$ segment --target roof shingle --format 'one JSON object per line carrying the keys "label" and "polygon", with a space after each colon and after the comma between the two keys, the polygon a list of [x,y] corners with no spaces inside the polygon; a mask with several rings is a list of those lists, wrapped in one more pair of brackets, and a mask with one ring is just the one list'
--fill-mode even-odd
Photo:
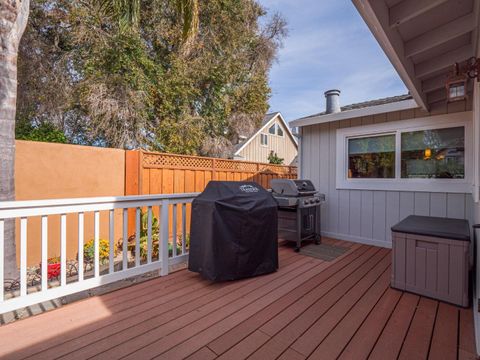
{"label": "roof shingle", "polygon": [[[346,111],[353,110],[381,105],[398,102],[413,99],[413,96],[409,94],[404,94],[402,95],[388,97],[357,103],[352,104],[341,107],[341,112]],[[319,113],[303,117],[298,119],[298,120],[316,117],[327,115],[326,111]]]}

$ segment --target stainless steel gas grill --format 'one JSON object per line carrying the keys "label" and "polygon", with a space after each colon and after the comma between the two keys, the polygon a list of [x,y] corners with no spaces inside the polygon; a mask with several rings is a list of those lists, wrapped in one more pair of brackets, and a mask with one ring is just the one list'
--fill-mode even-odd
{"label": "stainless steel gas grill", "polygon": [[317,192],[311,180],[273,179],[271,179],[272,194],[277,201],[278,205],[278,232],[279,238],[296,242],[295,251],[300,251],[302,241],[309,240],[314,240],[317,245],[321,239],[321,227],[320,223],[321,205],[325,200],[325,195]]}

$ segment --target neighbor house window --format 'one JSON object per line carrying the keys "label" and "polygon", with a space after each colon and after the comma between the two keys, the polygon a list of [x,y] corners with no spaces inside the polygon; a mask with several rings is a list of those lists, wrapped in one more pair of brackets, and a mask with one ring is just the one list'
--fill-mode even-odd
{"label": "neighbor house window", "polygon": [[389,134],[387,135],[373,136],[357,138],[352,138],[348,139],[348,178],[395,178],[395,134]]}
{"label": "neighbor house window", "polygon": [[261,134],[261,145],[266,146],[268,145],[268,135],[266,134]]}
{"label": "neighbor house window", "polygon": [[284,133],[280,125],[277,125],[277,135],[279,136],[283,136],[284,134]]}
{"label": "neighbor house window", "polygon": [[336,184],[339,189],[446,192],[468,193],[472,191],[473,168],[472,163],[472,143],[471,116],[467,113],[458,113],[394,122],[390,122],[338,129],[336,147]]}
{"label": "neighbor house window", "polygon": [[465,134],[464,127],[455,127],[451,128],[406,132],[401,134],[401,178],[424,178],[428,179],[432,178],[443,179],[464,179],[465,175]]}
{"label": "neighbor house window", "polygon": [[281,136],[285,135],[281,127],[278,123],[274,123],[268,130],[269,134]]}

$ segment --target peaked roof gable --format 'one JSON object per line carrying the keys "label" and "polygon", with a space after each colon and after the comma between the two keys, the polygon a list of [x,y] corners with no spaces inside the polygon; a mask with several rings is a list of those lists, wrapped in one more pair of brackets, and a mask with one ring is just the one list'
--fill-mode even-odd
{"label": "peaked roof gable", "polygon": [[262,121],[260,128],[251,136],[243,142],[236,145],[234,155],[238,155],[249,143],[265,129],[275,122],[276,119],[278,118],[282,124],[286,132],[293,142],[297,148],[298,147],[298,143],[293,135],[289,126],[288,126],[280,112],[276,112],[274,113],[270,113],[265,115]]}

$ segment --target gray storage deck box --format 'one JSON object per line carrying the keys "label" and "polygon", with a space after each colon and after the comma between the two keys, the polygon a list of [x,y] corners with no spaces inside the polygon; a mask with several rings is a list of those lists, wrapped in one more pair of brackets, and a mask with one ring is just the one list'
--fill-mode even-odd
{"label": "gray storage deck box", "polygon": [[464,220],[417,216],[410,216],[391,228],[393,245],[392,254],[392,277],[391,286],[398,289],[412,292],[465,307],[469,306],[469,263],[470,231],[468,221]]}

